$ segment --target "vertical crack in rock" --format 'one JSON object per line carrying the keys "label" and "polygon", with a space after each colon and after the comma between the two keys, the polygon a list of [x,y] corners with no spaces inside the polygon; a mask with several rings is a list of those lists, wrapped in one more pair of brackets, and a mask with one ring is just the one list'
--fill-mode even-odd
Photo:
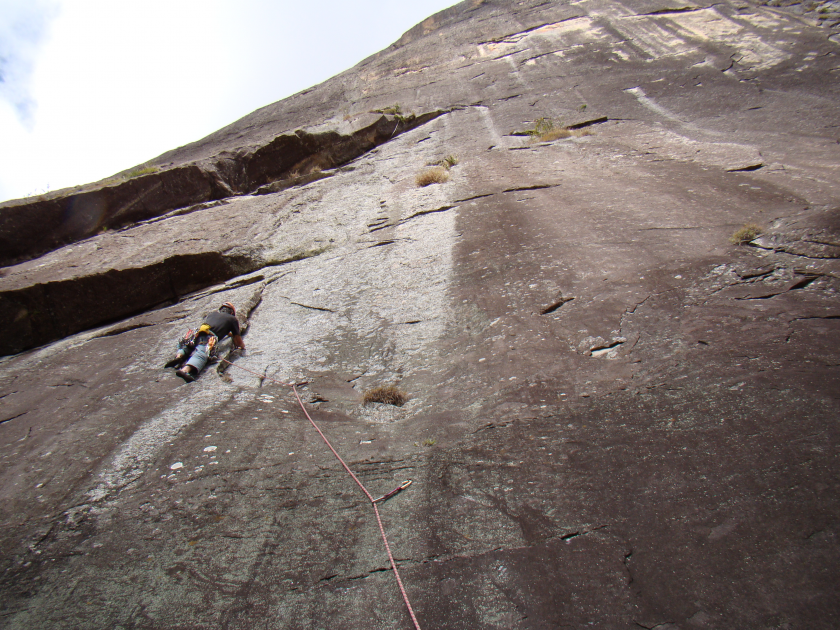
{"label": "vertical crack in rock", "polygon": [[[264,292],[268,282],[262,280],[260,284],[252,294],[250,298],[240,305],[238,311],[239,315],[237,316],[240,324],[240,331],[243,336],[247,333],[250,325],[250,320],[254,313],[262,302]],[[219,364],[216,368],[217,375],[223,376],[230,365],[234,363],[241,353],[237,348],[232,348],[222,357],[220,357]],[[231,289],[248,285],[240,283],[241,284],[234,284]],[[260,388],[265,377],[265,374],[260,381]]]}
{"label": "vertical crack in rock", "polygon": [[624,555],[623,561],[623,565],[627,573],[628,577],[627,585],[628,587],[632,585],[634,581],[634,579],[630,565],[631,560],[634,552],[632,548]]}

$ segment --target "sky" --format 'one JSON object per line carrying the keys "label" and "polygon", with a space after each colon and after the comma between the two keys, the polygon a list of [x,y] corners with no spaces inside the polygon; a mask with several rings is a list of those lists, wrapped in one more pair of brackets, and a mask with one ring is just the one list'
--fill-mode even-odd
{"label": "sky", "polygon": [[147,0],[138,3],[115,0],[0,0],[0,201],[17,198],[99,180],[205,136],[255,110],[324,81],[393,43],[407,30],[440,10],[458,3],[453,0],[236,0]]}

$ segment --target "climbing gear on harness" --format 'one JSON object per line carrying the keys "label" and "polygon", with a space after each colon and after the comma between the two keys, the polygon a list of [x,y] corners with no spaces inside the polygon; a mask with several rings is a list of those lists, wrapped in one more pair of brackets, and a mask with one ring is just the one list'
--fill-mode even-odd
{"label": "climbing gear on harness", "polygon": [[[182,355],[181,362],[192,353],[198,345],[207,345],[208,362],[215,362],[217,359],[217,349],[218,337],[211,331],[210,326],[206,324],[202,324],[197,330],[189,329],[178,342],[178,355]],[[176,364],[170,365],[167,363],[166,367],[171,367]]]}
{"label": "climbing gear on harness", "polygon": [[179,355],[182,351],[186,355],[191,353],[194,348],[195,348],[198,331],[193,329],[189,329],[181,338],[178,343]]}
{"label": "climbing gear on harness", "polygon": [[236,315],[236,311],[235,307],[232,303],[228,302],[224,302],[219,308],[220,311],[223,308],[228,308],[231,312],[231,314],[235,316]]}
{"label": "climbing gear on harness", "polygon": [[196,341],[196,345],[202,345],[206,344],[208,347],[207,352],[209,356],[215,358],[215,347],[218,341],[218,337],[212,331],[208,324],[202,324],[199,329]]}

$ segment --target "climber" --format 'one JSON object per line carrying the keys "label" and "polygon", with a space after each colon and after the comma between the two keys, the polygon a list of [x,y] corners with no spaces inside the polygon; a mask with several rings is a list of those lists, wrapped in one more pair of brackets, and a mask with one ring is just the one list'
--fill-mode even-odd
{"label": "climber", "polygon": [[244,351],[245,345],[240,333],[240,326],[235,314],[235,307],[231,302],[226,302],[219,307],[218,311],[208,313],[198,331],[189,330],[179,342],[178,349],[175,358],[165,364],[165,368],[181,366],[175,373],[187,382],[193,382],[213,355],[217,344],[227,336],[231,334],[235,346]]}

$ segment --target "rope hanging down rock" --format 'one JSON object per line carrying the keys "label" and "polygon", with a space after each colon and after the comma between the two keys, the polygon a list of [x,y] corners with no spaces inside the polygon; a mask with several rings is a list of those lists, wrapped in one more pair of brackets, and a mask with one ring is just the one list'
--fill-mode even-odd
{"label": "rope hanging down rock", "polygon": [[306,417],[336,458],[369,500],[373,508],[388,557],[401,593],[416,630],[421,630],[405,589],[390,548],[378,508],[377,503],[387,499],[410,485],[411,481],[407,481],[393,491],[377,499],[370,493],[341,457],[318,426],[311,417],[305,407],[298,393],[295,383],[285,383],[234,364],[226,359],[221,359],[224,363],[250,373],[261,379],[269,380],[280,385],[291,387],[299,405]]}

